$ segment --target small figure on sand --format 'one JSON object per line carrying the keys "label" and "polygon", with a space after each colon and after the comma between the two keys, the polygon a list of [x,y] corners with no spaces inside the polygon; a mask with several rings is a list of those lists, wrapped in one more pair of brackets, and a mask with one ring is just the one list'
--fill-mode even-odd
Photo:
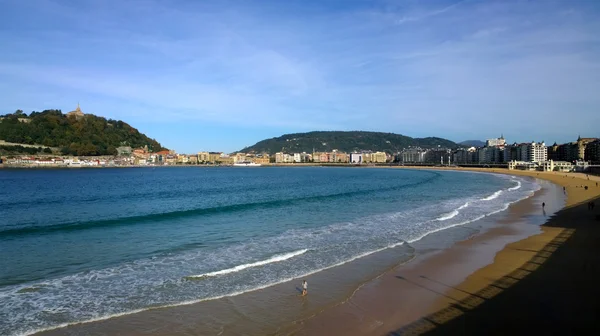
{"label": "small figure on sand", "polygon": [[544,210],[545,206],[545,202],[542,203],[542,207]]}
{"label": "small figure on sand", "polygon": [[302,294],[300,295],[304,296],[307,295],[307,281],[305,280],[303,280],[302,287]]}

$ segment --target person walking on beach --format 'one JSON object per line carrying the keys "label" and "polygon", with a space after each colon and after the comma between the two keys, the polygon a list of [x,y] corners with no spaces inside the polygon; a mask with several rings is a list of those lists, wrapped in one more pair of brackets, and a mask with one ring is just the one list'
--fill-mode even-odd
{"label": "person walking on beach", "polygon": [[542,207],[544,210],[545,206],[545,202],[542,203]]}
{"label": "person walking on beach", "polygon": [[307,294],[307,281],[305,280],[303,280],[302,287],[302,296],[308,295]]}

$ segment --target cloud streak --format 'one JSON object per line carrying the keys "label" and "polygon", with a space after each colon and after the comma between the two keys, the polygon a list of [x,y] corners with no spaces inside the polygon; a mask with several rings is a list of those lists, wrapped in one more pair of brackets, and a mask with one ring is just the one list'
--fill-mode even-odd
{"label": "cloud streak", "polygon": [[[349,1],[342,6],[317,2],[259,2],[252,5],[239,1],[206,3],[180,0],[174,3],[151,0],[117,2],[38,0],[25,2],[12,0],[0,5],[7,18],[0,25],[0,43],[9,51],[0,55],[0,79],[18,84],[9,87],[3,109],[8,110],[35,105],[39,109],[56,107],[43,105],[46,101],[61,102],[68,108],[83,95],[88,105],[110,107],[111,117],[140,119],[156,123],[176,119],[186,123],[208,123],[228,133],[228,126],[277,129],[280,133],[316,129],[366,129],[398,132],[414,136],[441,136],[459,141],[468,138],[482,138],[501,132],[516,141],[538,139],[566,141],[578,133],[594,135],[591,121],[598,123],[600,76],[600,23],[593,19],[600,11],[593,3],[546,2],[546,6],[521,2],[406,2],[410,5],[399,8],[384,2]],[[520,139],[525,129],[512,130],[510,119],[540,126],[528,130],[527,139]],[[565,113],[577,113],[568,126],[560,121]],[[32,86],[45,89],[42,95],[26,89]]]}

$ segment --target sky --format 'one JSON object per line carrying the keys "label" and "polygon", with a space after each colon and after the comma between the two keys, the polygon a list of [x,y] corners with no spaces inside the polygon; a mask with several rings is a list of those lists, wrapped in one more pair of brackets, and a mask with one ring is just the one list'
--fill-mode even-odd
{"label": "sky", "polygon": [[57,108],[69,112],[79,104],[84,112],[124,121],[171,149],[188,154],[206,150],[232,152],[266,138],[292,133],[319,130],[358,130],[391,132],[416,137],[436,136],[456,141],[493,138],[503,134],[508,142],[544,141],[548,143],[573,141],[579,136],[600,138],[600,1],[524,1],[310,0],[233,0],[211,1],[189,0],[0,0],[0,115],[21,109],[26,112]]}

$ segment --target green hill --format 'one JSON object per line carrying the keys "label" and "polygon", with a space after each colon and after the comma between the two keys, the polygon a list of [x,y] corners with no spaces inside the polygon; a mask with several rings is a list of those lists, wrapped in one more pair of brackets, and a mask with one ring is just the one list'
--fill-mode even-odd
{"label": "green hill", "polygon": [[416,146],[424,148],[432,148],[440,146],[450,148],[456,148],[457,144],[449,140],[434,137],[420,138],[413,138],[399,134],[376,132],[352,131],[317,131],[313,132],[289,134],[278,137],[261,141],[252,146],[244,148],[239,152],[250,153],[260,153],[265,152],[271,154],[278,152],[305,152],[310,153],[314,151],[330,151],[334,149],[346,152],[351,152],[364,150],[383,151],[390,153],[397,152],[410,146]]}
{"label": "green hill", "polygon": [[32,145],[38,145],[59,148],[62,154],[81,155],[115,155],[117,152],[116,148],[120,146],[142,147],[147,145],[149,149],[156,151],[165,149],[156,140],[149,138],[128,124],[120,120],[107,119],[90,114],[84,114],[78,109],[65,115],[59,110],[45,110],[41,112],[33,112],[28,116],[19,110],[14,113],[0,116],[0,140],[13,143]]}

